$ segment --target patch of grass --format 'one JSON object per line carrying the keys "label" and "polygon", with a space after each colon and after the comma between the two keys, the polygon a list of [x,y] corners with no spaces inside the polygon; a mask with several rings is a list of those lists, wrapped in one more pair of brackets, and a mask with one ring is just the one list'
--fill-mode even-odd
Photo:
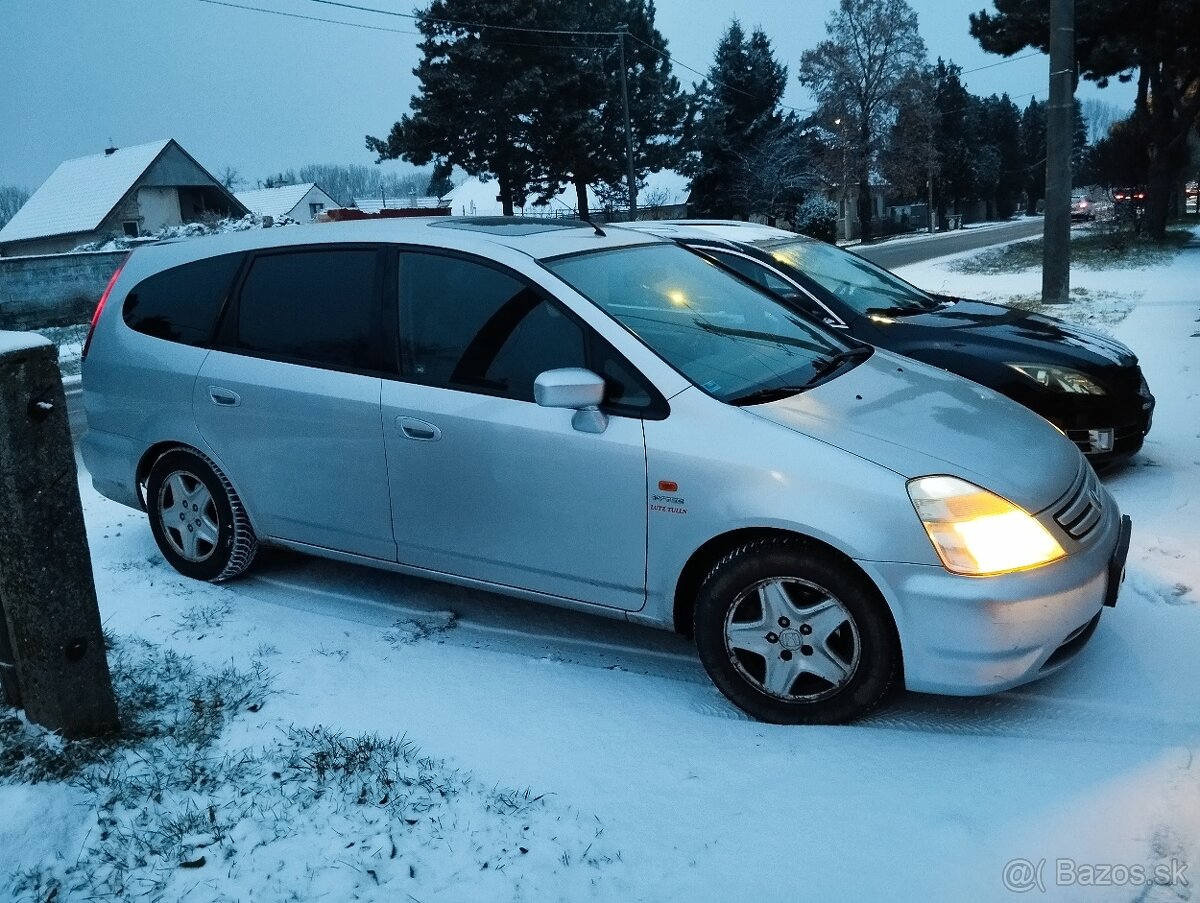
{"label": "patch of grass", "polygon": [[[1084,269],[1134,269],[1167,264],[1191,237],[1190,230],[1169,230],[1164,242],[1155,242],[1109,224],[1097,224],[1073,232],[1071,245],[1072,265]],[[1037,238],[1000,246],[960,260],[948,267],[954,271],[969,274],[992,275],[1021,272],[1042,267],[1042,238]]]}
{"label": "patch of grass", "polygon": [[189,658],[139,639],[126,638],[109,642],[109,660],[122,730],[110,736],[65,742],[60,736],[33,725],[9,708],[0,712],[0,781],[34,783],[45,781],[77,779],[93,782],[95,778],[80,778],[88,769],[101,768],[126,752],[149,741],[170,737],[175,742],[203,749],[213,742],[234,712],[260,705],[270,690],[270,673],[258,662],[248,672],[230,666],[218,671],[200,671]]}
{"label": "patch of grass", "polygon": [[407,737],[344,734],[324,727],[287,727],[261,745],[239,746],[219,739],[235,715],[259,709],[272,680],[256,661],[250,670],[203,668],[190,659],[138,639],[113,639],[110,660],[124,725],[119,737],[68,743],[13,716],[0,718],[0,781],[69,780],[93,801],[84,844],[20,872],[0,868],[0,897],[22,903],[91,899],[178,900],[200,891],[203,899],[418,899],[475,875],[479,899],[541,899],[529,882],[551,881],[554,896],[570,900],[600,879],[596,869],[622,860],[604,839],[600,821],[548,803],[544,794],[481,785],[472,775],[443,760],[424,755]]}
{"label": "patch of grass", "polygon": [[1021,295],[1002,297],[993,296],[989,300],[1018,309],[1052,317],[1102,332],[1108,333],[1127,316],[1136,304],[1140,294],[1135,294],[1100,291],[1091,291],[1081,287],[1073,287],[1070,291],[1070,301],[1066,304],[1046,304],[1042,302],[1040,294]]}

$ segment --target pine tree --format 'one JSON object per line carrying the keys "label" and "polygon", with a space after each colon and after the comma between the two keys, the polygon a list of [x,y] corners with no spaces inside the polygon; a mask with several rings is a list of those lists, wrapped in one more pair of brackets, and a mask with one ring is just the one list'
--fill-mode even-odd
{"label": "pine tree", "polygon": [[719,43],[707,79],[697,87],[690,100],[689,121],[685,137],[686,158],[680,168],[691,177],[691,203],[700,215],[745,219],[753,210],[754,199],[745,196],[744,175],[751,156],[763,148],[768,139],[777,140],[784,120],[779,106],[786,86],[787,68],[776,61],[767,36],[757,29],[747,38],[739,22],[734,19]]}

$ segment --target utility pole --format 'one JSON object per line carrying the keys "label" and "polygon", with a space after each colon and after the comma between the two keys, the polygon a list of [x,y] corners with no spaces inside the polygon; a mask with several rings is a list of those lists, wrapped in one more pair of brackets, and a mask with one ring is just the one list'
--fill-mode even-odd
{"label": "utility pole", "polygon": [[1046,196],[1045,201],[1043,247],[1043,276],[1042,299],[1044,303],[1059,304],[1068,303],[1070,286],[1070,230],[1071,156],[1073,124],[1074,60],[1074,0],[1050,0],[1049,93],[1047,124]]}
{"label": "utility pole", "polygon": [[34,333],[0,332],[0,511],[0,547],[5,550],[0,562],[0,675],[7,706],[22,706],[29,720],[69,738],[101,735],[119,727],[82,512],[64,394],[54,345]]}
{"label": "utility pole", "polygon": [[635,221],[637,217],[637,189],[634,158],[632,128],[629,105],[627,72],[625,50],[625,39],[628,33],[628,27],[625,23],[617,27],[618,37],[620,77],[627,150],[629,217],[629,221]]}

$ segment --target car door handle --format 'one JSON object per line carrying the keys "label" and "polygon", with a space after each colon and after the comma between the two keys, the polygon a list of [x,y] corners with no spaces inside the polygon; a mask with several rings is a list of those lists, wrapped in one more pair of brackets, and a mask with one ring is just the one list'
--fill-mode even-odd
{"label": "car door handle", "polygon": [[421,441],[435,441],[441,438],[441,430],[432,424],[422,420],[402,415],[395,420],[397,425],[406,438]]}
{"label": "car door handle", "polygon": [[220,406],[237,406],[241,403],[241,398],[236,392],[216,386],[209,386],[208,391],[209,397],[213,404]]}

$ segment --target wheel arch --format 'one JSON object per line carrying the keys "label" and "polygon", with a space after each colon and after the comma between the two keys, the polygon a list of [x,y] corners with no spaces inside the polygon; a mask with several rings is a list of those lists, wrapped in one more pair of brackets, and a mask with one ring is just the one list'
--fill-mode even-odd
{"label": "wheel arch", "polygon": [[799,532],[773,527],[748,527],[726,532],[710,539],[695,550],[684,566],[676,583],[673,604],[673,629],[679,634],[690,637],[693,633],[693,613],[697,594],[706,576],[719,561],[735,549],[750,542],[772,540],[789,540],[799,542],[810,548],[827,554],[859,574],[876,589],[895,630],[898,626],[894,614],[884,594],[872,577],[849,556],[827,542]]}

